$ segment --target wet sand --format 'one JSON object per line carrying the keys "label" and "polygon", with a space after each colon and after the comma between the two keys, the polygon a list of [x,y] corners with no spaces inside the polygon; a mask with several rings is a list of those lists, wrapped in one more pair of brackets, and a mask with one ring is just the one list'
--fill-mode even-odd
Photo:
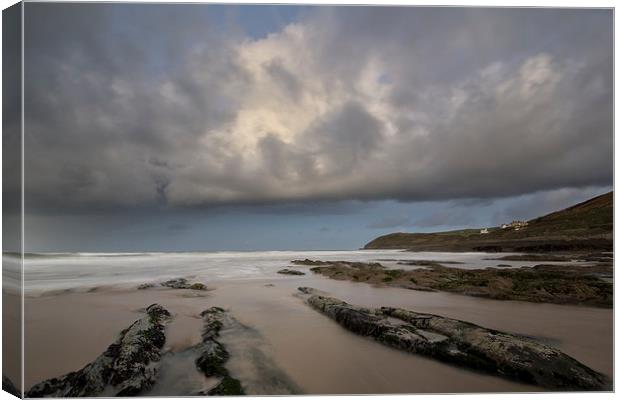
{"label": "wet sand", "polygon": [[17,389],[21,391],[22,383],[22,327],[21,318],[22,310],[21,281],[22,274],[21,263],[21,259],[11,256],[10,253],[3,252],[2,259],[2,347],[3,351],[2,360],[2,370],[4,376],[8,377]]}
{"label": "wet sand", "polygon": [[594,369],[612,376],[612,310],[571,306],[488,300],[444,293],[431,293],[331,280],[317,275],[280,279],[235,280],[206,282],[213,290],[202,292],[168,289],[132,290],[108,289],[85,293],[68,293],[51,296],[27,297],[25,304],[26,321],[25,386],[81,368],[100,354],[116,337],[119,332],[140,316],[140,309],[157,302],[170,310],[175,317],[167,328],[166,354],[162,362],[160,384],[152,388],[150,395],[164,395],[188,393],[213,384],[195,371],[190,347],[200,341],[201,320],[197,314],[211,306],[227,307],[241,326],[224,333],[222,337],[232,356],[227,366],[233,376],[240,378],[249,394],[304,393],[308,394],[498,392],[541,391],[542,389],[455,367],[426,358],[401,352],[348,332],[326,317],[313,310],[294,294],[298,286],[313,286],[351,303],[369,306],[399,306],[422,312],[429,312],[473,322],[487,327],[536,337],[558,348]]}
{"label": "wet sand", "polygon": [[3,374],[8,377],[17,389],[21,389],[21,356],[21,342],[22,338],[21,321],[21,296],[3,291],[2,296],[2,327],[3,325],[2,338],[3,343],[2,364]]}

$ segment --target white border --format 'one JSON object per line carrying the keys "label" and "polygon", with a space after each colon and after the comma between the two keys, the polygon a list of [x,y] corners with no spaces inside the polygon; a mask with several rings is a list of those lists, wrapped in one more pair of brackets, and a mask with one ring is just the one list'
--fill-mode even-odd
{"label": "white border", "polygon": [[[435,6],[506,7],[549,7],[578,8],[582,7],[593,8],[614,8],[614,1],[594,0],[587,1],[579,0],[544,0],[540,1],[524,0],[519,1],[511,0],[496,1],[488,0],[467,1],[461,0],[433,1],[434,0],[418,1],[414,0],[364,1],[341,0],[335,1],[324,0],[302,1],[273,1],[245,0],[237,2],[231,1],[206,1],[202,2],[192,1],[158,0],[133,0],[132,3],[225,3],[236,4],[240,3],[249,4],[304,4],[331,5],[335,4],[348,5],[402,5]],[[608,399],[616,397],[613,393],[545,393],[543,394],[454,394],[450,396],[460,399],[473,400],[482,397],[488,399],[533,399],[537,398],[570,400],[590,398],[597,399]],[[435,399],[445,395],[385,395],[374,396],[374,398],[395,400],[408,399],[424,400]],[[615,139],[615,116],[620,110],[615,101],[615,95],[618,85],[614,78],[614,154],[617,154],[619,144]],[[24,121],[24,99],[22,94],[22,119],[21,123],[22,135],[22,189],[24,182],[24,142],[23,137]],[[315,399],[319,400],[329,398],[347,400],[355,400],[360,396],[303,396],[304,399]],[[614,367],[618,354],[618,350],[615,344],[619,336],[615,324],[615,307],[614,309]],[[616,43],[618,43],[618,33],[614,28],[614,77],[616,72],[617,60]],[[24,222],[22,213],[21,228],[21,245],[23,253],[25,241]],[[1,9],[4,9],[16,3],[12,0],[0,0]],[[618,223],[620,218],[614,212],[614,239],[618,231]],[[23,95],[24,44],[22,40],[22,79],[21,86]],[[0,390],[0,400],[14,399],[14,397]],[[620,165],[614,156],[614,189],[616,173]],[[24,282],[22,272],[22,318],[24,318],[23,287]],[[620,201],[616,195],[614,201],[614,211],[618,207]],[[22,383],[23,381],[23,371],[24,349],[22,345]],[[84,1],[67,0],[63,2],[103,2],[101,1]],[[22,39],[23,37],[24,24],[23,15],[24,10],[22,6]],[[616,368],[614,368],[614,382],[617,382],[618,376]],[[286,399],[298,399],[301,397],[279,396]],[[617,294],[614,290],[614,304],[617,304]],[[24,205],[23,189],[22,191],[22,210]],[[169,397],[169,399],[182,399],[179,397]],[[22,344],[24,337],[24,332],[22,327]],[[2,146],[0,141],[0,161]],[[0,229],[0,242],[3,235]],[[0,209],[3,202],[0,198]],[[158,399],[156,398],[141,397],[148,399]],[[0,345],[0,361],[2,351]],[[0,28],[0,41],[2,36]],[[0,329],[2,324],[0,318]]]}

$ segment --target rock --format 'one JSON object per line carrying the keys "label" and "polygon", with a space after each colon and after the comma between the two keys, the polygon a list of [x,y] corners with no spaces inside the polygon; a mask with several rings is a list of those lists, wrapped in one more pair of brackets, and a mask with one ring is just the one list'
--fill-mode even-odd
{"label": "rock", "polygon": [[423,314],[396,308],[382,307],[383,314],[407,322],[416,327],[446,336],[455,347],[464,354],[456,357],[455,361],[468,367],[473,353],[482,368],[500,375],[550,388],[570,390],[603,390],[609,382],[604,376],[558,350],[552,347],[529,338],[489,329],[467,322],[429,314]]}
{"label": "rock", "polygon": [[223,308],[215,306],[203,311],[200,315],[204,321],[204,326],[202,336],[203,342],[209,340],[215,340],[215,338],[219,337],[220,332],[224,324],[224,320],[226,316],[226,312]]}
{"label": "rock", "polygon": [[174,279],[171,279],[160,284],[162,286],[171,288],[176,289],[185,289],[189,288],[190,284],[188,283],[187,279],[183,278],[178,278]]}
{"label": "rock", "polygon": [[315,260],[311,260],[307,258],[303,260],[292,260],[291,262],[292,264],[301,265],[328,265],[332,264],[332,262],[328,262]]}
{"label": "rock", "polygon": [[165,341],[164,327],[171,314],[164,308],[156,303],[146,309],[147,315],[132,324],[121,332],[117,341],[110,345],[104,353],[83,368],[60,377],[47,380],[35,385],[26,393],[26,397],[89,397],[100,396],[105,391],[116,396],[132,396],[140,394],[152,386],[157,376],[161,351]]}
{"label": "rock", "polygon": [[425,268],[405,269],[387,269],[375,264],[337,262],[333,264],[310,267],[310,271],[337,280],[346,280],[371,284],[401,287],[405,286],[417,289],[424,288],[498,300],[514,300],[563,304],[575,304],[613,308],[613,285],[608,277],[613,276],[613,265],[577,265],[571,264],[557,265],[541,264],[533,267],[505,268],[464,269],[435,265]]}
{"label": "rock", "polygon": [[606,377],[556,349],[528,338],[484,328],[471,323],[429,314],[424,314],[402,309],[386,307],[379,309],[369,309],[355,306],[335,298],[313,294],[310,288],[299,289],[303,292],[312,294],[306,299],[309,305],[333,319],[348,330],[374,339],[386,345],[412,353],[420,354],[446,362],[543,387],[564,390],[609,390],[610,382]]}
{"label": "rock", "polygon": [[224,365],[229,358],[229,354],[223,345],[216,341],[211,341],[204,344],[202,347],[200,356],[196,360],[196,366],[208,377],[219,377],[226,376],[227,372]]}
{"label": "rock", "polygon": [[187,279],[183,278],[176,278],[160,283],[161,286],[167,287],[175,289],[182,289],[201,290],[199,291],[207,290],[207,286],[202,283],[197,282],[195,283],[190,283]]}
{"label": "rock", "polygon": [[194,291],[190,291],[181,295],[180,297],[185,298],[203,298],[207,297],[207,294],[202,293],[198,293]]}
{"label": "rock", "polygon": [[217,340],[227,318],[225,310],[219,307],[212,307],[200,313],[204,321],[204,326],[202,336],[202,341],[196,348],[200,355],[195,361],[196,367],[208,377],[217,377],[221,379],[217,386],[207,392],[207,395],[243,395],[244,391],[239,380],[231,377],[229,371],[225,368],[225,364],[228,360],[230,356],[224,345]]}
{"label": "rock", "polygon": [[305,273],[300,271],[295,270],[286,268],[285,268],[278,271],[277,272],[278,274],[295,275],[305,275]]}
{"label": "rock", "polygon": [[420,286],[413,284],[395,284],[394,287],[398,287],[406,289],[411,290],[426,292],[436,292],[436,290],[431,288]]}
{"label": "rock", "polygon": [[463,262],[455,261],[449,261],[445,260],[441,261],[434,260],[414,259],[415,260],[408,259],[406,260],[399,260],[398,264],[402,265],[419,266],[434,266],[438,265],[440,266],[448,264],[463,264]]}
{"label": "rock", "polygon": [[298,291],[304,294],[309,295],[321,295],[326,296],[329,294],[326,292],[322,291],[315,288],[302,286],[303,287],[298,287]]}
{"label": "rock", "polygon": [[189,289],[194,290],[198,290],[203,291],[207,290],[207,286],[202,283],[194,283],[189,286]]}
{"label": "rock", "polygon": [[145,283],[137,286],[138,291],[139,290],[143,290],[153,288],[155,287],[155,284],[151,283]]}
{"label": "rock", "polygon": [[243,395],[244,393],[243,389],[239,380],[233,378],[229,376],[224,376],[219,384],[212,389],[207,392],[207,395],[212,396],[222,396],[227,395],[234,396]]}
{"label": "rock", "polygon": [[5,375],[3,375],[2,378],[2,390],[3,390],[19,398],[23,397],[22,396],[21,391],[16,388],[16,387],[10,379]]}
{"label": "rock", "polygon": [[207,377],[222,377],[228,375],[227,370],[223,366],[229,358],[229,354],[223,345],[217,340],[220,331],[223,326],[223,320],[225,316],[225,311],[218,307],[213,307],[201,312],[204,322],[204,329],[202,335],[202,342],[198,347],[200,355],[196,360],[196,365]]}
{"label": "rock", "polygon": [[364,269],[382,269],[385,267],[380,263],[376,263],[370,262],[368,263],[362,262],[342,261],[344,260],[336,261],[325,261],[305,259],[303,260],[292,260],[291,263],[297,265],[322,266],[341,266],[353,268]]}

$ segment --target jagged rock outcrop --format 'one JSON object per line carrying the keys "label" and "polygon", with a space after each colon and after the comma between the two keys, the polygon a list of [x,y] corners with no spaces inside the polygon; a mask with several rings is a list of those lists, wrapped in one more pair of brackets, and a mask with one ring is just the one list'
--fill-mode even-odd
{"label": "jagged rock outcrop", "polygon": [[207,286],[202,283],[197,282],[195,283],[190,283],[187,279],[183,278],[176,278],[160,283],[161,286],[167,287],[175,289],[180,289],[203,290],[207,290]]}
{"label": "jagged rock outcrop", "polygon": [[139,290],[144,290],[154,288],[156,285],[153,283],[143,283],[145,284],[141,284],[136,287]]}
{"label": "jagged rock outcrop", "polygon": [[200,313],[204,321],[204,326],[202,336],[202,342],[196,347],[200,354],[196,361],[196,367],[208,377],[216,377],[221,379],[217,386],[211,389],[206,393],[199,393],[203,395],[243,395],[244,393],[240,381],[230,376],[229,372],[225,367],[225,363],[229,360],[230,356],[224,345],[219,342],[218,339],[227,317],[225,310],[219,307],[212,307]]}
{"label": "jagged rock outcrop", "polygon": [[306,300],[309,305],[331,318],[347,329],[358,334],[371,337],[386,345],[412,353],[420,354],[453,364],[548,388],[564,390],[610,390],[609,379],[556,349],[528,338],[484,328],[471,323],[429,314],[424,314],[397,308],[383,307],[379,309],[370,309],[351,305],[341,300],[323,295],[311,288],[299,288],[301,292],[309,296]]}
{"label": "jagged rock outcrop", "polygon": [[243,395],[245,394],[241,385],[240,381],[236,379],[229,376],[224,376],[218,385],[208,391],[205,395],[212,396],[228,396],[226,395],[234,396]]}
{"label": "jagged rock outcrop", "polygon": [[83,368],[60,377],[47,380],[35,385],[26,393],[26,397],[78,397],[109,396],[132,396],[140,394],[152,386],[157,376],[161,350],[165,342],[164,327],[171,314],[166,309],[156,303],[146,308],[146,315],[121,332],[119,338],[107,348],[105,352]]}
{"label": "jagged rock outcrop", "polygon": [[291,275],[305,275],[305,273],[300,271],[287,268],[285,268],[278,271],[277,272],[278,274]]}
{"label": "jagged rock outcrop", "polygon": [[291,263],[296,265],[319,266],[327,266],[338,265],[347,266],[353,268],[363,269],[370,268],[384,268],[382,264],[370,262],[370,263],[361,262],[343,261],[329,261],[311,260],[307,258],[303,260],[292,260]]}
{"label": "jagged rock outcrop", "polygon": [[207,286],[202,283],[198,282],[190,284],[189,289],[194,290],[198,290],[202,291],[207,290]]}
{"label": "jagged rock outcrop", "polygon": [[445,291],[469,296],[482,297],[500,300],[513,300],[562,304],[576,304],[600,307],[613,307],[613,284],[610,280],[613,276],[613,264],[608,262],[589,265],[569,264],[540,264],[533,267],[516,268],[512,267],[467,269],[448,267],[434,261],[414,260],[415,265],[422,265],[428,268],[398,269],[389,269],[374,263],[356,263],[336,262],[330,264],[311,267],[309,271],[337,280],[344,280],[397,287],[421,291]]}

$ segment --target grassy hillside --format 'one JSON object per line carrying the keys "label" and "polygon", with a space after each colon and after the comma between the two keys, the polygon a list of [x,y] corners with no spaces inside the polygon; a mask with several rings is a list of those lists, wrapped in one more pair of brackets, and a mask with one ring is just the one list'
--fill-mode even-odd
{"label": "grassy hillside", "polygon": [[544,251],[575,251],[602,250],[611,251],[613,247],[613,191],[562,210],[528,221],[528,226],[520,230],[495,228],[489,229],[489,234],[482,234],[476,229],[431,233],[394,233],[379,237],[366,244],[365,249],[408,249],[418,251]]}

